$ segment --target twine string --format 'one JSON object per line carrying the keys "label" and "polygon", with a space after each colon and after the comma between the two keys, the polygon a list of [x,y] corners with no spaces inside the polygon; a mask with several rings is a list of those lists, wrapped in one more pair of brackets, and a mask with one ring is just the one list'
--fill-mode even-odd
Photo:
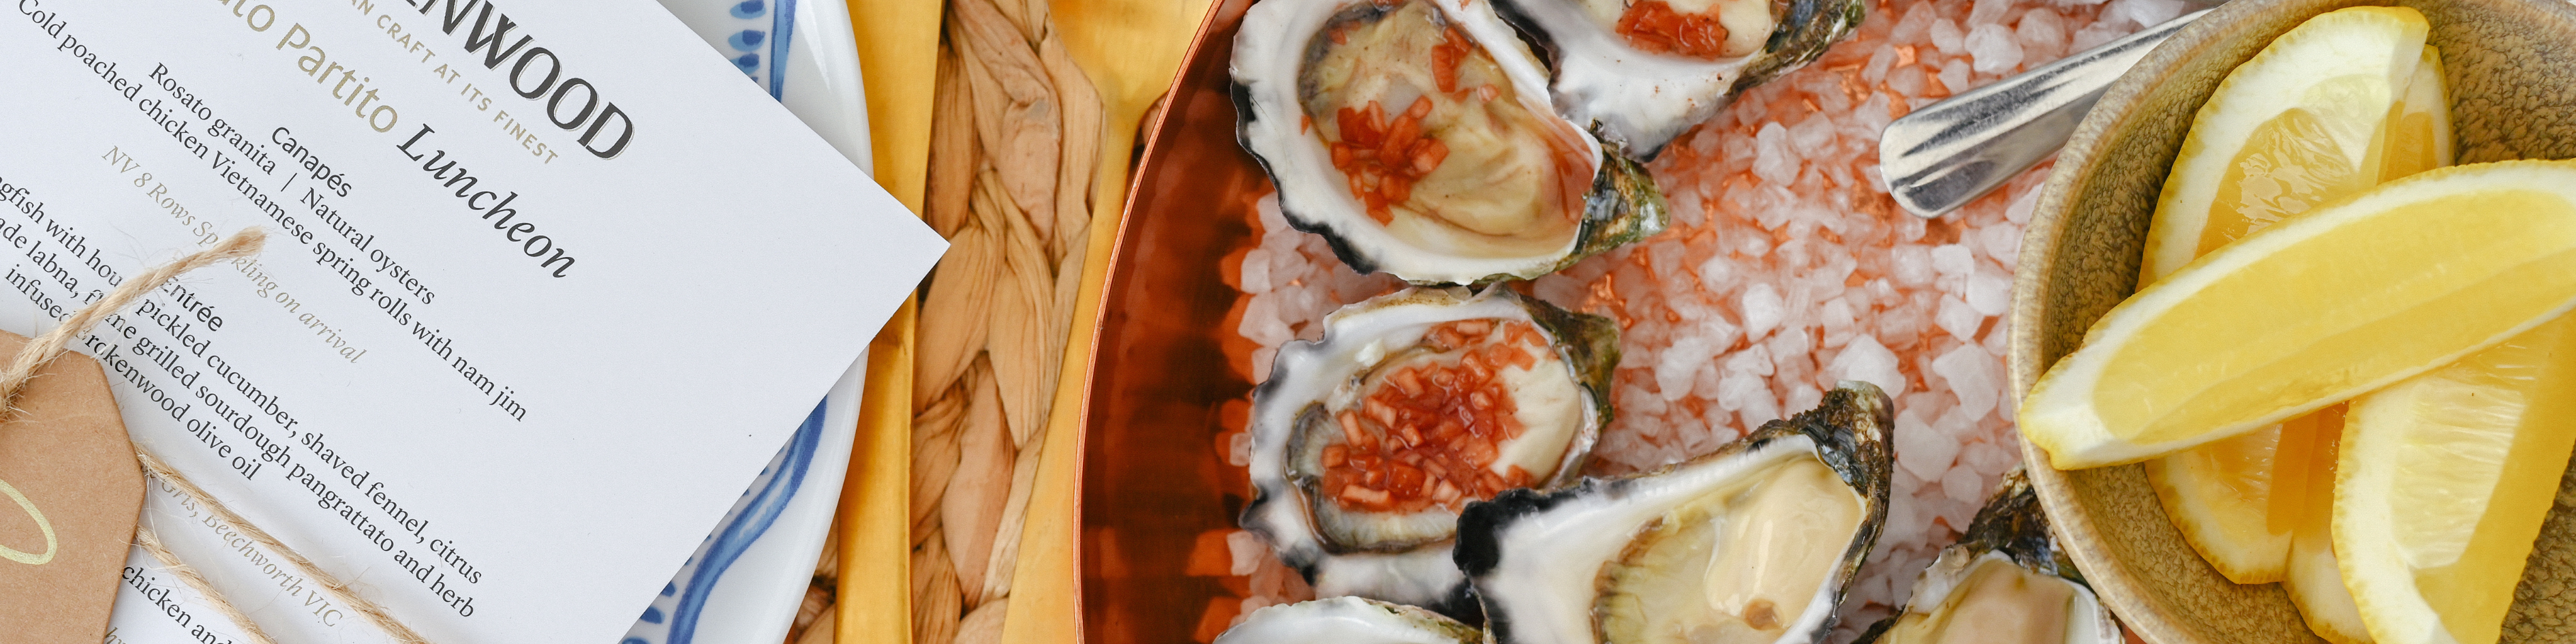
{"label": "twine string", "polygon": [[101,299],[76,312],[55,328],[32,341],[19,352],[5,371],[0,371],[0,404],[14,405],[15,398],[40,367],[65,351],[71,342],[84,335],[102,319],[123,310],[129,304],[177,275],[221,261],[256,254],[262,249],[265,235],[255,227],[235,234],[211,248],[154,268],[124,282]]}
{"label": "twine string", "polygon": [[151,529],[138,525],[135,534],[136,544],[151,555],[167,573],[174,575],[214,607],[221,616],[237,625],[246,637],[255,644],[278,644],[259,625],[222,596],[195,568],[179,560],[176,554],[167,549]]}
{"label": "twine string", "polygon": [[[257,254],[264,244],[265,233],[254,227],[242,230],[210,248],[153,268],[124,282],[101,299],[76,312],[57,327],[28,343],[0,375],[0,414],[16,414],[15,400],[38,370],[100,322],[178,275],[216,263]],[[147,474],[164,481],[263,547],[284,557],[317,585],[402,644],[431,644],[378,604],[357,594],[350,586],[232,510],[138,443],[133,445],[138,463]],[[137,526],[137,543],[261,644],[275,644],[264,631],[214,589],[194,568],[183,564],[150,530]]]}
{"label": "twine string", "polygon": [[244,535],[288,560],[317,585],[349,606],[352,610],[390,635],[401,644],[430,644],[427,640],[396,619],[380,605],[357,594],[350,586],[230,509],[156,456],[137,445],[138,461],[147,473],[168,483],[213,512],[220,520],[230,523]]}

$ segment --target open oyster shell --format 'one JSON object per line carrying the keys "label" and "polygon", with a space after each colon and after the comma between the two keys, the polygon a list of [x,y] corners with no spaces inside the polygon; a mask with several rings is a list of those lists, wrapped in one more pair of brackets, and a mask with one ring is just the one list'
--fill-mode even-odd
{"label": "open oyster shell", "polygon": [[1604,142],[1639,160],[1651,159],[1676,136],[1712,116],[1740,92],[1815,60],[1831,45],[1849,36],[1864,21],[1867,4],[1864,0],[1495,0],[1502,15],[1529,33],[1554,63],[1553,97],[1560,114],[1594,129]]}
{"label": "open oyster shell", "polygon": [[1482,641],[1481,631],[1435,613],[1416,607],[1346,596],[1261,608],[1216,638],[1213,644],[1476,644]]}
{"label": "open oyster shell", "polygon": [[1616,324],[1604,318],[1567,312],[1497,285],[1478,292],[1464,287],[1411,288],[1347,306],[1327,316],[1320,340],[1289,342],[1275,357],[1271,376],[1253,393],[1251,477],[1256,497],[1243,513],[1242,525],[1267,539],[1284,562],[1303,573],[1321,596],[1355,595],[1428,607],[1455,615],[1472,616],[1474,609],[1450,555],[1458,513],[1466,504],[1514,487],[1553,488],[1576,478],[1611,411],[1606,394],[1618,356]]}
{"label": "open oyster shell", "polygon": [[1515,490],[1469,507],[1461,517],[1456,560],[1483,606],[1492,643],[1502,644],[1818,642],[1830,633],[1837,606],[1883,526],[1893,465],[1886,441],[1893,407],[1883,392],[1868,383],[1845,381],[1815,409],[1769,424],[1712,454],[1635,476],[1586,480],[1560,491]]}
{"label": "open oyster shell", "polygon": [[1283,213],[1295,228],[1327,237],[1339,257],[1360,272],[1384,271],[1415,284],[1475,284],[1536,277],[1663,229],[1668,216],[1664,200],[1642,166],[1604,150],[1592,135],[1556,113],[1549,98],[1546,70],[1484,0],[1267,0],[1247,10],[1231,60],[1241,142],[1275,181]]}
{"label": "open oyster shell", "polygon": [[2050,535],[2048,521],[2024,472],[2017,469],[2005,476],[1997,492],[1974,518],[1960,542],[1944,549],[1918,578],[1906,606],[1895,615],[1878,622],[1859,638],[1859,644],[2116,644],[2123,641],[2121,629]]}

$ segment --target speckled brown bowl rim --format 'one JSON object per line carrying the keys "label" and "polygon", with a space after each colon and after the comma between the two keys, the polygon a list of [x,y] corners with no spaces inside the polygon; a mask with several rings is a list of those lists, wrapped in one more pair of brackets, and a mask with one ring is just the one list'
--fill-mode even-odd
{"label": "speckled brown bowl rim", "polygon": [[[2369,0],[2233,0],[2202,17],[2160,45],[2109,88],[2061,150],[2022,238],[2010,315],[2008,370],[2015,401],[2024,397],[2047,365],[2041,363],[2045,331],[2041,326],[2053,277],[2049,268],[2067,234],[2069,200],[2097,179],[2092,172],[2104,147],[2136,127],[2152,89],[2186,71],[2185,62],[2230,44],[2242,29],[2259,28],[2260,21],[2247,19],[2273,11],[2312,11],[2312,15],[2348,6],[2396,4]],[[2051,517],[2058,538],[2096,593],[2140,639],[2153,644],[2200,644],[2192,616],[2180,614],[2143,585],[2130,563],[2117,559],[2086,507],[2076,500],[2067,473],[2048,466],[2048,455],[2040,448],[2024,440],[2021,452],[2037,493]]]}
{"label": "speckled brown bowl rim", "polygon": [[[2053,273],[2049,268],[2064,235],[2072,187],[2089,179],[2092,162],[2110,134],[2127,131],[2147,91],[2181,71],[2178,63],[2196,56],[2220,41],[2239,16],[2261,9],[2262,0],[2237,0],[2202,16],[2158,46],[2104,93],[2060,151],[2022,236],[2011,302],[2007,368],[2014,401],[2026,398],[2034,381],[2044,372],[2041,324]],[[2029,440],[2021,441],[2022,460],[2062,548],[2076,563],[2097,595],[2138,637],[2154,644],[2181,644],[2188,639],[2167,608],[2155,599],[2107,548],[2088,512],[2073,499],[2066,473],[2048,465],[2048,453]]]}

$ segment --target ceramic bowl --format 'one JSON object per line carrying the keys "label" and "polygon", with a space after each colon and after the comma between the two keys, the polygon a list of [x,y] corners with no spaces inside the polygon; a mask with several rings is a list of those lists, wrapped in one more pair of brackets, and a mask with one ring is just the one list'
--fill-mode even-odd
{"label": "ceramic bowl", "polygon": [[[2388,3],[2420,10],[2431,22],[2430,40],[2444,55],[2460,163],[2527,158],[2576,158],[2576,7],[2556,0],[2234,0],[2199,20],[2156,49],[2107,92],[2061,153],[2024,237],[2011,320],[2010,373],[2016,395],[2025,395],[2044,369],[2077,347],[2086,328],[2135,290],[2149,218],[2193,117],[2225,75],[2275,38],[2311,16],[2349,6]],[[2061,472],[2037,465],[2031,477],[2070,554],[2108,604],[2142,639],[2155,644],[2318,642],[2278,584],[2236,585],[2205,563],[2170,522],[2139,465]],[[2562,479],[2558,498],[2503,627],[2506,642],[2576,642],[2576,537],[2576,479]],[[2026,444],[2025,461],[2045,464],[2046,454]]]}

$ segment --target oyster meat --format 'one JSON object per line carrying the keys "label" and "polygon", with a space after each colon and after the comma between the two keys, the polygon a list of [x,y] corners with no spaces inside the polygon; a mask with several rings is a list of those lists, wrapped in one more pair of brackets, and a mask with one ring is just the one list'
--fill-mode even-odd
{"label": "oyster meat", "polygon": [[1862,0],[1496,0],[1500,13],[1532,35],[1552,59],[1555,72],[1551,86],[1558,111],[1635,159],[1650,159],[1679,134],[1714,115],[1739,92],[1813,61],[1834,43],[1846,38],[1864,21],[1867,3]]}
{"label": "oyster meat", "polygon": [[1346,596],[1271,606],[1255,610],[1243,621],[1217,637],[1213,644],[1476,644],[1482,641],[1481,631],[1435,613],[1416,607]]}
{"label": "oyster meat", "polygon": [[1515,487],[1552,488],[1579,475],[1592,444],[1611,415],[1605,394],[1617,357],[1615,324],[1604,318],[1567,312],[1497,285],[1477,293],[1465,287],[1407,289],[1345,307],[1328,316],[1320,340],[1289,342],[1275,358],[1271,376],[1253,393],[1251,477],[1257,496],[1244,512],[1243,525],[1267,539],[1286,563],[1302,572],[1322,596],[1356,595],[1473,614],[1449,552],[1459,512],[1466,504]]}
{"label": "oyster meat", "polygon": [[1470,284],[1542,276],[1581,258],[1659,231],[1665,226],[1665,203],[1641,166],[1605,152],[1591,135],[1553,112],[1540,63],[1483,0],[1281,0],[1255,4],[1245,15],[1232,58],[1241,141],[1278,185],[1282,212],[1298,229],[1326,236],[1340,258],[1362,272],[1384,271],[1416,284]]}
{"label": "oyster meat", "polygon": [[1559,491],[1515,490],[1469,507],[1461,518],[1455,558],[1483,607],[1492,641],[1498,644],[1784,643],[1821,641],[1830,632],[1836,608],[1880,530],[1886,511],[1892,463],[1885,438],[1893,410],[1884,393],[1868,383],[1845,381],[1826,395],[1819,408],[1771,423],[1717,452],[1657,470],[1621,478],[1589,479]]}
{"label": "oyster meat", "polygon": [[1971,522],[1960,543],[1945,548],[1916,581],[1909,603],[1894,615],[1873,625],[1858,641],[1864,644],[2119,644],[2122,631],[2051,537],[2046,517],[2023,471],[2008,473],[1997,492]]}

